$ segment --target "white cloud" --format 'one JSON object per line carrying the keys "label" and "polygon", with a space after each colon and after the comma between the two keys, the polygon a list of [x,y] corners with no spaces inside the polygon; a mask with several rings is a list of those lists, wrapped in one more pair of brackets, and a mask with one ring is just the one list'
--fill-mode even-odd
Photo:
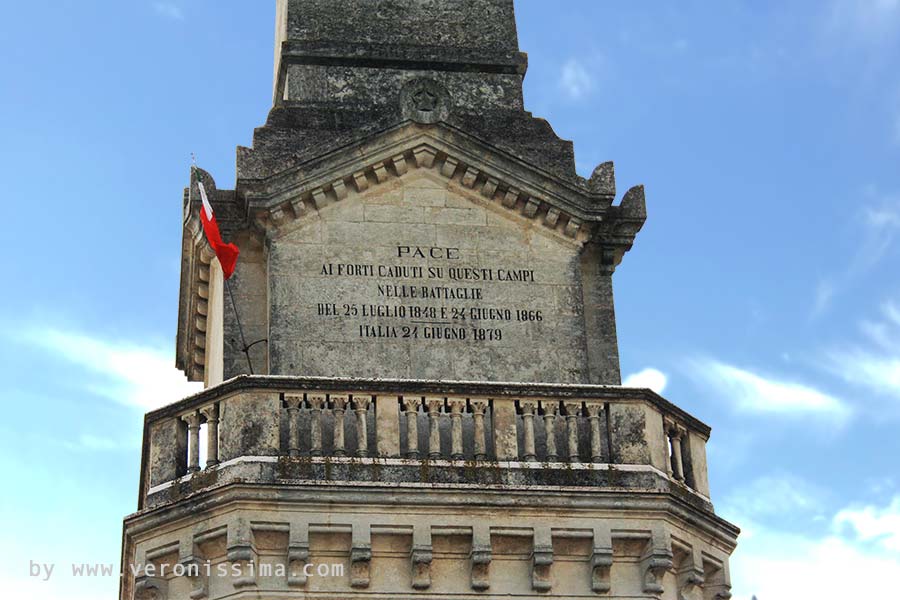
{"label": "white cloud", "polygon": [[845,600],[849,598],[885,598],[884,578],[887,573],[900,573],[900,557],[872,551],[836,535],[809,537],[785,532],[778,529],[744,522],[745,531],[731,562],[732,582],[736,600],[750,600],[752,594],[763,600],[794,600],[798,598],[814,598],[818,600]]}
{"label": "white cloud", "polygon": [[882,304],[881,308],[883,320],[874,321],[870,320],[863,320],[860,325],[861,330],[868,339],[877,346],[886,351],[900,354],[900,305],[890,301]]}
{"label": "white cloud", "polygon": [[[113,342],[92,337],[84,334],[54,329],[42,329],[27,333],[25,338],[28,343],[44,348],[58,357],[84,368],[89,389],[115,401],[149,410],[171,403],[201,390],[202,384],[188,382],[183,373],[174,367],[171,351],[126,343]],[[98,440],[93,440],[95,447]]]}
{"label": "white cloud", "polygon": [[737,409],[743,412],[765,414],[779,414],[805,416],[817,416],[842,422],[850,416],[851,410],[842,400],[810,386],[801,383],[771,378],[711,359],[700,359],[690,362],[690,371],[691,375],[709,385],[721,396],[723,401],[733,403]]}
{"label": "white cloud", "polygon": [[881,308],[881,317],[877,320],[863,320],[860,326],[864,334],[872,344],[867,348],[845,346],[826,353],[825,366],[832,372],[848,382],[900,400],[900,306],[894,302],[885,302]]}
{"label": "white cloud", "polygon": [[858,540],[869,542],[873,541],[885,551],[890,552],[900,553],[900,496],[896,496],[889,506],[883,508],[871,506],[844,509],[836,515],[834,521],[837,527],[848,525]]}
{"label": "white cloud", "polygon": [[594,84],[594,80],[581,62],[573,58],[567,61],[563,66],[559,82],[560,86],[563,90],[571,99],[576,100],[580,99],[586,96],[593,90]]}
{"label": "white cloud", "polygon": [[856,219],[859,227],[859,240],[855,242],[855,249],[850,260],[843,270],[821,280],[816,286],[811,314],[812,318],[820,317],[827,311],[835,297],[841,292],[852,285],[862,276],[873,270],[891,250],[900,236],[900,197],[882,192],[873,186],[867,186],[862,193],[863,206]]}
{"label": "white cloud", "polygon": [[834,283],[830,280],[826,279],[820,281],[816,287],[814,303],[812,311],[812,316],[817,317],[825,313],[829,307],[834,296],[836,289]]}
{"label": "white cloud", "polygon": [[[845,509],[824,518],[822,492],[813,486],[789,474],[762,477],[731,496],[718,512],[743,528],[737,549],[731,560],[732,581],[735,600],[750,600],[752,594],[763,600],[792,600],[796,598],[815,598],[819,600],[843,600],[847,598],[878,598],[884,596],[884,577],[886,573],[900,573],[900,495],[885,507],[871,506]],[[803,518],[820,515],[820,533],[797,533],[795,524],[809,525],[812,521]],[[822,576],[836,569],[851,576]]]}
{"label": "white cloud", "polygon": [[877,230],[881,230],[886,229],[894,233],[900,228],[900,206],[884,203],[880,206],[874,207],[867,207],[865,211],[866,220],[870,227]]}
{"label": "white cloud", "polygon": [[662,394],[667,384],[667,376],[659,370],[649,367],[630,375],[623,380],[623,386],[642,388],[649,388],[658,394]]}
{"label": "white cloud", "polygon": [[886,356],[856,349],[851,351],[833,351],[830,355],[831,368],[848,382],[872,389],[879,392],[900,398],[900,356]]}
{"label": "white cloud", "polygon": [[811,519],[824,512],[825,491],[793,475],[780,473],[761,477],[744,486],[739,493],[732,493],[724,504],[729,507],[729,511],[751,519],[797,515]]}
{"label": "white cloud", "polygon": [[171,2],[153,2],[153,8],[156,13],[167,18],[180,21],[185,19],[182,9],[177,5]]}

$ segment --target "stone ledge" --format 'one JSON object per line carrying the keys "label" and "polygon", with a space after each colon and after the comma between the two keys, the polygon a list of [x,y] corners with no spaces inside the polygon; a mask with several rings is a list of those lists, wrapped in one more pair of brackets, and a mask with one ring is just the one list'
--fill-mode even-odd
{"label": "stone ledge", "polygon": [[150,489],[143,507],[149,509],[171,504],[201,492],[234,483],[276,484],[286,486],[316,487],[337,485],[369,489],[399,489],[423,492],[439,490],[469,493],[474,490],[508,493],[586,493],[624,492],[669,493],[699,511],[713,513],[713,507],[709,499],[686,487],[673,482],[650,465],[626,465],[473,461],[338,458],[328,457],[265,457],[243,457]]}

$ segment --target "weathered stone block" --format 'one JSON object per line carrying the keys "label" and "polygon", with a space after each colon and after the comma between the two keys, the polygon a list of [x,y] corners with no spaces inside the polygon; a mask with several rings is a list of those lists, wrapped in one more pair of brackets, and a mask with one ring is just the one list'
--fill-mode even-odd
{"label": "weathered stone block", "polygon": [[280,428],[282,413],[281,401],[278,393],[251,392],[229,397],[220,403],[220,460],[224,461],[243,456],[273,456],[280,454]]}

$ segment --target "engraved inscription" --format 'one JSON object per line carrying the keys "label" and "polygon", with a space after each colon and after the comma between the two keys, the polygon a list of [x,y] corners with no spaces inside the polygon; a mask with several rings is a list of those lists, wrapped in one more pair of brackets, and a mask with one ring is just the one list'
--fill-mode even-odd
{"label": "engraved inscription", "polygon": [[[319,274],[324,278],[352,282],[371,302],[317,302],[316,316],[358,338],[410,340],[432,340],[469,343],[501,342],[519,324],[544,321],[543,311],[526,305],[508,305],[493,292],[504,286],[525,286],[536,283],[535,270],[520,265],[484,266],[465,266],[465,253],[457,247],[424,247],[412,245],[397,245],[393,261],[383,263],[347,262],[323,262]],[[527,294],[517,293],[516,298],[528,298]]]}

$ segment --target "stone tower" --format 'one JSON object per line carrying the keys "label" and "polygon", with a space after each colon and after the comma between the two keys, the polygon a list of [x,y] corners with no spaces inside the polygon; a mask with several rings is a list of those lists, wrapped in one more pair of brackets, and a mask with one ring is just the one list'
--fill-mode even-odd
{"label": "stone tower", "polygon": [[588,180],[576,175],[572,145],[524,109],[521,93],[527,58],[519,51],[512,0],[278,0],[273,106],[265,125],[255,131],[252,148],[238,148],[235,189],[218,189],[209,173],[199,172],[226,238],[242,249],[236,272],[227,283],[201,232],[196,181],[186,191],[176,364],[193,380],[207,382],[205,391],[146,415],[138,512],[124,520],[122,599],[315,598],[643,598],[717,600],[730,598],[728,563],[739,530],[716,515],[710,502],[705,448],[710,427],[649,390],[621,387],[612,285],[613,274],[646,218],[643,188],[631,188],[617,205],[613,163],[600,164]]}

